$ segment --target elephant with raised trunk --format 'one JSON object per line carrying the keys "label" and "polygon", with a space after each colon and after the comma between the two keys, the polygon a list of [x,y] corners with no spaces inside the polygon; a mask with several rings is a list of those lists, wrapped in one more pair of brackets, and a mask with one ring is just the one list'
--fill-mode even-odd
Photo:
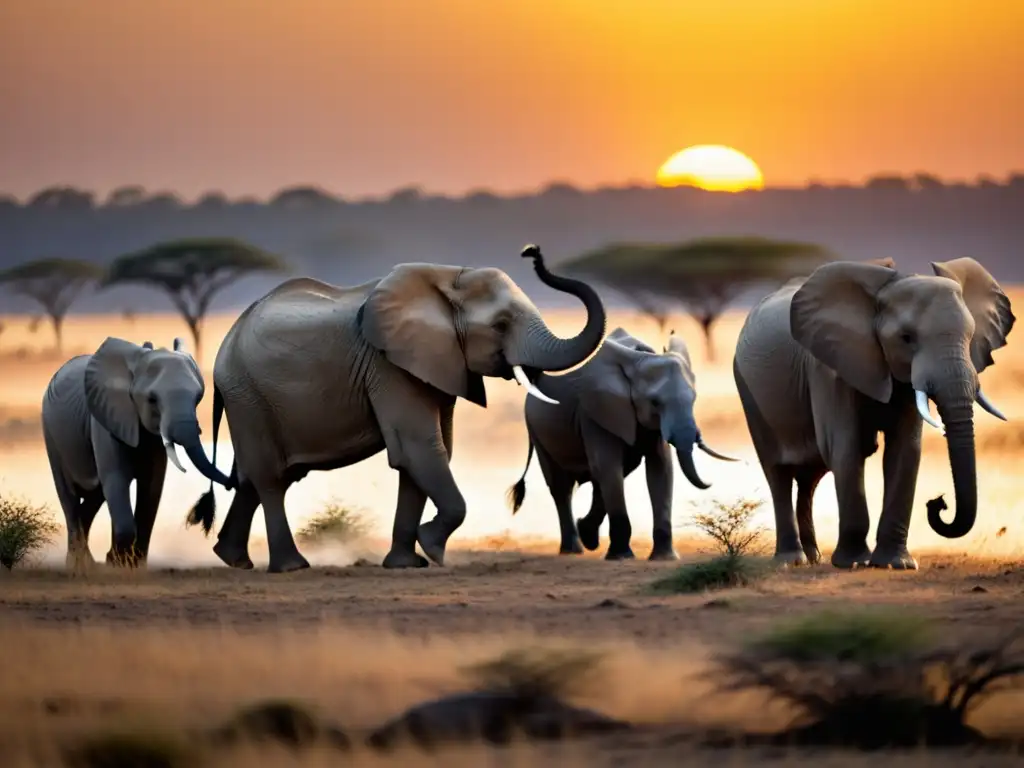
{"label": "elephant with raised trunk", "polygon": [[[1015,321],[1010,302],[994,278],[973,258],[931,263],[933,275],[901,274],[891,260],[873,263],[833,262],[765,297],[749,314],[739,336],[734,361],[734,376],[752,439],[772,495],[776,527],[776,559],[795,564],[820,560],[812,516],[813,492],[828,470],[834,474],[839,516],[839,538],[831,560],[835,567],[873,566],[912,570],[918,566],[906,547],[920,461],[922,422],[940,426],[930,414],[929,401],[933,400],[944,423],[956,499],[955,517],[948,523],[939,516],[943,505],[928,505],[928,522],[935,532],[947,538],[963,537],[972,529],[978,509],[973,416],[974,402],[999,419],[1005,418],[981,392],[978,374],[993,363],[992,351],[1004,346]],[[868,548],[869,516],[864,483],[864,463],[878,449],[877,433],[884,433],[884,495],[874,551]],[[791,498],[794,480],[797,485],[796,509]]]}
{"label": "elephant with raised trunk", "polygon": [[[696,446],[717,459],[733,460],[707,447],[694,418],[695,380],[686,343],[673,333],[662,354],[617,327],[590,360],[575,370],[560,376],[540,375],[535,384],[550,399],[528,398],[524,408],[529,441],[527,464],[521,479],[509,490],[508,499],[515,514],[525,498],[525,475],[535,450],[557,510],[561,535],[560,554],[576,554],[599,547],[598,530],[606,514],[609,518],[609,546],[606,559],[633,559],[630,522],[624,496],[624,479],[644,461],[654,521],[651,560],[677,559],[672,540],[671,513],[673,486],[672,450],[684,475],[698,490],[710,487],[698,474],[691,454]],[[574,524],[570,503],[577,485],[593,483],[593,502],[589,514]]]}
{"label": "elephant with raised trunk", "polygon": [[[232,474],[238,487],[213,550],[228,566],[252,568],[247,545],[256,506],[264,507],[272,573],[309,567],[296,546],[284,510],[286,488],[312,471],[350,466],[386,449],[389,465],[400,473],[391,549],[382,562],[387,568],[424,567],[429,562],[415,551],[417,542],[431,561],[443,566],[447,540],[463,521],[467,507],[449,468],[452,451],[453,410],[458,396],[486,408],[485,376],[513,379],[536,393],[532,382],[541,372],[571,368],[588,358],[600,344],[606,327],[605,310],[596,292],[583,282],[550,274],[537,246],[528,246],[521,255],[533,259],[537,275],[545,285],[580,298],[588,312],[585,326],[575,338],[556,338],[526,294],[502,270],[417,263],[399,264],[387,276],[355,287],[338,287],[307,278],[288,280],[248,307],[229,330],[219,350],[214,367],[214,447],[221,411],[227,414],[235,460]],[[209,531],[214,515],[212,491],[199,501],[188,519]],[[427,498],[437,506],[436,517],[420,524]]]}
{"label": "elephant with raised trunk", "polygon": [[[204,380],[197,363],[176,338],[173,350],[155,349],[149,341],[141,346],[119,338],[108,337],[94,354],[76,356],[65,363],[52,377],[42,400],[42,423],[44,439],[56,491],[65,516],[68,536],[68,567],[93,563],[87,544],[91,525],[101,505],[106,501],[112,524],[111,548],[107,555],[107,563],[135,565],[146,560],[153,527],[162,492],[168,458],[183,472],[174,447],[180,445],[196,468],[208,479],[227,485],[230,480],[213,466],[202,448],[196,408],[205,393]],[[128,490],[133,479],[137,483],[134,513]]]}

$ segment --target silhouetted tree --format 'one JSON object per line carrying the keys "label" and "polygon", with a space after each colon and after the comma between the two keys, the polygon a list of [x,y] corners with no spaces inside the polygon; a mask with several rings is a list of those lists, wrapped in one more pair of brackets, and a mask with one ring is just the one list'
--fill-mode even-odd
{"label": "silhouetted tree", "polygon": [[945,186],[942,180],[933,174],[923,172],[919,172],[914,175],[913,180],[914,186],[921,191],[942,190]]}
{"label": "silhouetted tree", "polygon": [[327,208],[339,205],[340,200],[319,187],[311,186],[298,186],[283,189],[273,196],[269,204],[273,207],[288,210],[310,210]]}
{"label": "silhouetted tree", "polygon": [[0,273],[0,284],[5,285],[14,293],[28,297],[39,303],[52,323],[55,335],[55,348],[58,353],[63,350],[62,329],[64,320],[71,305],[89,283],[100,280],[104,271],[101,266],[80,260],[50,258],[37,260],[16,266]]}
{"label": "silhouetted tree", "polygon": [[[811,243],[779,241],[756,237],[721,237],[702,239],[683,244],[615,243],[589,252],[559,265],[565,272],[588,276],[613,287],[632,301],[650,302],[650,296],[680,304],[700,324],[705,337],[707,358],[712,361],[715,356],[711,327],[732,301],[757,284],[777,285],[793,277],[808,274],[831,257],[828,251]],[[647,313],[647,308],[641,303],[640,308]]]}
{"label": "silhouetted tree", "polygon": [[122,208],[138,206],[146,200],[147,193],[144,187],[140,185],[123,185],[111,191],[105,201],[104,206],[108,208]]}
{"label": "silhouetted tree", "polygon": [[30,198],[27,204],[28,208],[50,208],[50,209],[87,211],[94,207],[94,196],[92,192],[78,189],[67,186],[58,186],[42,189]]}
{"label": "silhouetted tree", "polygon": [[119,257],[111,265],[103,285],[108,286],[121,283],[137,282],[151,285],[166,291],[191,331],[197,360],[201,353],[201,327],[213,297],[216,293],[247,274],[260,271],[286,271],[286,265],[278,256],[239,240],[223,238],[177,240],[157,244],[141,251]]}
{"label": "silhouetted tree", "polygon": [[864,188],[869,189],[900,191],[907,191],[910,187],[909,181],[905,178],[896,174],[880,174],[869,178]]}

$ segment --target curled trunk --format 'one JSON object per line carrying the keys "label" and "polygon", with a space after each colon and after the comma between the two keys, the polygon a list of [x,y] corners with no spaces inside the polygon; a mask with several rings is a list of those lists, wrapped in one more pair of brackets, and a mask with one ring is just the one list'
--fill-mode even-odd
{"label": "curled trunk", "polygon": [[928,508],[928,523],[936,533],[946,538],[959,538],[968,534],[972,529],[976,519],[977,507],[977,484],[972,403],[970,399],[948,406],[944,406],[944,399],[938,398],[939,411],[945,425],[948,451],[954,486],[956,502],[954,518],[949,524],[943,521],[938,508]]}
{"label": "curled trunk", "polygon": [[536,321],[528,330],[528,343],[524,353],[523,365],[537,370],[548,371],[562,371],[573,367],[583,362],[598,348],[604,336],[606,328],[606,313],[599,296],[590,286],[579,280],[553,274],[549,272],[539,251],[527,249],[523,255],[534,258],[536,274],[544,284],[556,290],[570,294],[580,299],[587,310],[587,322],[582,331],[575,337],[564,339],[555,336],[539,316]]}
{"label": "curled trunk", "polygon": [[176,444],[182,447],[191,462],[202,475],[213,482],[217,482],[226,488],[231,489],[230,479],[226,475],[216,468],[206,455],[201,443],[198,421],[194,418],[189,421],[180,421],[173,424],[167,431],[167,437]]}

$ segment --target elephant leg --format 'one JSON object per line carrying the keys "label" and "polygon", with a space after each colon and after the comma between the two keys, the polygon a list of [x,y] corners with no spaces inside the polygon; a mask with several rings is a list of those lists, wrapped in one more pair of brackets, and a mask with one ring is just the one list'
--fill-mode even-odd
{"label": "elephant leg", "polygon": [[111,547],[107,554],[106,560],[109,564],[134,566],[137,562],[136,537],[137,531],[130,496],[131,479],[126,473],[119,471],[111,471],[104,474],[101,479],[103,494],[106,500],[111,519]]}
{"label": "elephant leg", "polygon": [[91,531],[91,527],[100,508],[104,504],[105,499],[101,488],[97,488],[85,493],[82,498],[79,509],[79,517],[82,535],[87,543]]}
{"label": "elephant leg", "polygon": [[776,544],[774,558],[776,563],[790,565],[806,565],[807,558],[803,550],[798,530],[796,514],[793,503],[793,485],[795,477],[793,468],[787,465],[770,464],[763,467],[772,498],[776,531]]}
{"label": "elephant leg", "polygon": [[427,496],[406,471],[399,469],[399,490],[392,537],[392,545],[383,562],[383,567],[389,568],[428,567],[428,561],[416,552],[418,530]]}
{"label": "elephant leg", "polygon": [[872,554],[867,544],[867,537],[870,526],[870,520],[866,497],[864,481],[864,459],[852,454],[848,459],[844,458],[832,464],[837,496],[839,521],[839,534],[837,546],[830,561],[834,567],[847,569],[868,564]]}
{"label": "elephant leg", "polygon": [[606,512],[599,483],[591,479],[592,489],[592,500],[590,509],[587,515],[577,521],[576,527],[580,541],[587,550],[593,551],[599,548],[599,529],[605,518]]}
{"label": "elephant leg", "polygon": [[677,560],[678,556],[673,547],[671,511],[673,487],[673,471],[671,449],[667,442],[661,441],[645,456],[645,466],[648,489],[652,506],[653,524],[653,546],[649,559],[653,561],[662,560]]}
{"label": "elephant leg", "polygon": [[572,515],[572,500],[576,484],[573,477],[555,464],[553,460],[540,444],[534,442],[535,448],[540,466],[557,511],[560,531],[560,543],[559,554],[583,554],[583,548]]}
{"label": "elephant leg", "polygon": [[623,479],[620,471],[613,469],[603,475],[599,490],[609,517],[609,546],[605,559],[610,560],[633,559],[636,558],[630,546],[631,534],[631,526],[625,501]]}
{"label": "elephant leg", "polygon": [[803,551],[809,563],[816,564],[820,562],[821,557],[817,542],[813,516],[813,496],[825,472],[824,468],[801,468],[796,473],[797,491],[796,514],[799,536]]}
{"label": "elephant leg", "polygon": [[883,458],[884,491],[883,504],[876,537],[876,547],[869,564],[875,567],[911,570],[917,569],[917,563],[906,547],[921,456],[921,438],[922,422],[911,406],[907,408],[894,428],[886,431]]}
{"label": "elephant leg", "polygon": [[239,484],[219,532],[217,542],[213,548],[214,553],[228,566],[248,571],[254,567],[248,552],[248,545],[253,517],[260,504],[260,497],[251,481],[246,479]]}
{"label": "elephant leg", "polygon": [[281,573],[294,571],[310,567],[308,561],[301,555],[296,545],[287,519],[284,501],[287,488],[283,483],[258,487],[256,489],[264,510],[265,520],[270,558],[268,573]]}
{"label": "elephant leg", "polygon": [[135,519],[137,531],[136,542],[136,549],[141,562],[145,562],[148,558],[148,553],[151,541],[151,537],[162,494],[165,478],[167,460],[165,456],[159,454],[152,464],[141,473],[137,481],[135,512]]}
{"label": "elephant leg", "polygon": [[447,456],[441,445],[427,444],[408,447],[409,466],[406,470],[421,490],[436,505],[437,513],[433,519],[418,526],[417,539],[426,556],[437,565],[443,565],[447,541],[465,519],[466,505],[448,466]]}

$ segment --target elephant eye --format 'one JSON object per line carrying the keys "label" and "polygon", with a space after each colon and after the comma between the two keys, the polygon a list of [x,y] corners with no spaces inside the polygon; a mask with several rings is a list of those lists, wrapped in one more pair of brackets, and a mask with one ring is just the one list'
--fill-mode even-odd
{"label": "elephant eye", "polygon": [[155,393],[150,393],[147,398],[150,405],[154,406],[157,405],[157,397]]}
{"label": "elephant eye", "polygon": [[906,344],[914,344],[915,338],[913,332],[909,331],[905,331],[901,333],[901,340]]}
{"label": "elephant eye", "polygon": [[494,331],[499,334],[503,334],[507,332],[509,327],[508,321],[504,319],[500,319],[495,321],[492,325]]}

